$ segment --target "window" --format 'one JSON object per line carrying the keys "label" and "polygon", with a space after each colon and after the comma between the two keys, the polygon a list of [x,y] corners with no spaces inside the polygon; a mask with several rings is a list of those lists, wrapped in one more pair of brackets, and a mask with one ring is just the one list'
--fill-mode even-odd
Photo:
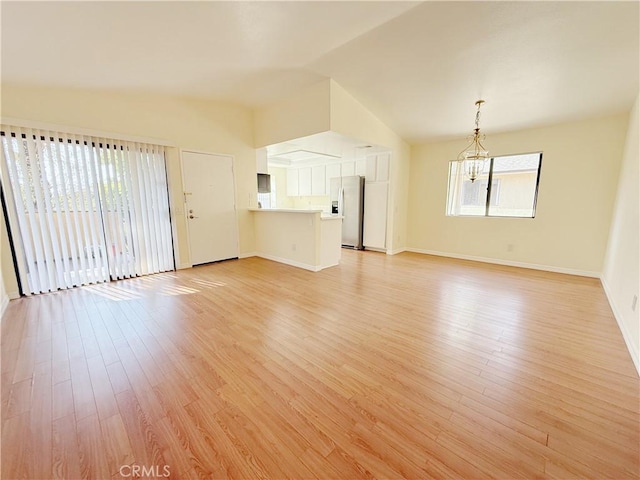
{"label": "window", "polygon": [[2,125],[0,129],[0,176],[7,205],[7,212],[17,253],[16,260],[23,293],[34,294],[152,273],[173,270],[174,266],[164,147],[153,145]]}
{"label": "window", "polygon": [[486,161],[484,169],[474,182],[471,182],[465,174],[461,162],[451,160],[449,168],[449,180],[447,204],[447,216],[483,216],[506,217],[535,217],[536,205],[542,153],[533,153],[494,157]]}
{"label": "window", "polygon": [[[488,180],[478,180],[474,182],[467,181],[463,183],[462,201],[464,206],[475,206],[484,207],[486,204],[486,195],[488,183]],[[499,196],[500,180],[492,180],[492,188],[491,205],[497,205],[499,200]]]}

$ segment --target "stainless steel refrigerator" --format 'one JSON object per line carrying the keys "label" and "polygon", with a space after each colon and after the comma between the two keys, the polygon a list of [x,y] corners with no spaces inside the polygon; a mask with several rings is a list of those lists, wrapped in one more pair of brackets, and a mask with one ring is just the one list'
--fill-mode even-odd
{"label": "stainless steel refrigerator", "polygon": [[360,176],[350,176],[348,177],[339,177],[330,179],[330,196],[332,207],[332,214],[337,214],[343,216],[342,227],[342,246],[358,249],[363,249],[363,227],[364,205],[364,194],[365,178]]}

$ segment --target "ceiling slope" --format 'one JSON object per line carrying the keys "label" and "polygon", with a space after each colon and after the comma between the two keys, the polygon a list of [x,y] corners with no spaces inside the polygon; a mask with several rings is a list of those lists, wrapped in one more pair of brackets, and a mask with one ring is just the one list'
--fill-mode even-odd
{"label": "ceiling slope", "polygon": [[412,143],[468,134],[473,126],[474,102],[481,97],[486,100],[481,124],[487,133],[531,127],[630,110],[638,91],[640,46],[639,42],[639,2],[116,2],[4,2],[0,3],[2,19],[2,82],[75,88],[132,91],[148,91],[210,99],[256,107],[275,103],[294,91],[331,77],[401,136]]}

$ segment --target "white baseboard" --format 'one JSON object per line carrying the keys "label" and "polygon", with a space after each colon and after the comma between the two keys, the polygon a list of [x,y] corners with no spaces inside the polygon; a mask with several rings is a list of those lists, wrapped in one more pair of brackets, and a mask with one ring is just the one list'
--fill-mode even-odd
{"label": "white baseboard", "polygon": [[404,248],[400,248],[392,250],[387,250],[386,254],[387,253],[389,255],[395,255],[406,251],[409,250],[403,247]]}
{"label": "white baseboard", "polygon": [[339,266],[339,263],[340,262],[329,265],[326,265],[318,267],[316,271],[320,271],[325,269],[337,266]]}
{"label": "white baseboard", "polygon": [[312,265],[299,262],[285,258],[257,252],[255,256],[280,263],[311,271],[316,272],[321,270],[323,268]]}
{"label": "white baseboard", "polygon": [[473,256],[428,250],[413,248],[407,248],[406,251],[423,254],[445,257],[495,264],[523,268],[580,276],[596,278],[600,278],[600,272],[588,271],[559,267],[511,261],[507,260]]}
{"label": "white baseboard", "polygon": [[[243,253],[239,254],[237,258],[241,259],[256,256],[258,255],[254,252],[249,252],[251,253]],[[182,263],[184,264],[179,264],[175,269],[179,270],[191,268],[194,266],[190,263]]]}
{"label": "white baseboard", "polygon": [[601,282],[609,304],[611,308],[626,345],[639,376],[640,376],[640,353],[637,349],[637,347],[633,342],[630,334],[614,301],[609,287],[604,278],[600,278]]}

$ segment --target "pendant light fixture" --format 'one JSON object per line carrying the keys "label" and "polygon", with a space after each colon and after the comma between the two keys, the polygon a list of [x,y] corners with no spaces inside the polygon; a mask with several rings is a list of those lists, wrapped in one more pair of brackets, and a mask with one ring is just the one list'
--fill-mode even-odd
{"label": "pendant light fixture", "polygon": [[458,156],[458,161],[462,162],[465,173],[473,184],[476,179],[483,171],[487,157],[488,159],[488,152],[481,142],[485,140],[485,135],[480,133],[480,129],[479,125],[480,119],[480,109],[485,100],[479,100],[475,102],[477,109],[475,120],[475,127],[473,135],[469,136],[468,139],[470,142],[467,146]]}

